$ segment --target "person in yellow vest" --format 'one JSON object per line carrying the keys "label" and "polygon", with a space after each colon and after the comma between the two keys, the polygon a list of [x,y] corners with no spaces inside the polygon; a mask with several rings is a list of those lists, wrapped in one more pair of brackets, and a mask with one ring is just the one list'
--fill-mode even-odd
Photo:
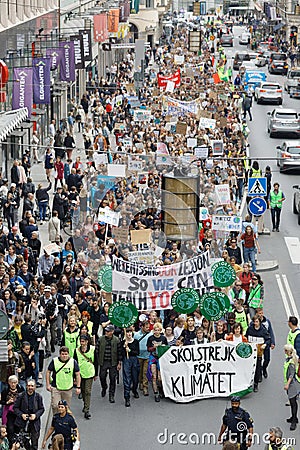
{"label": "person in yellow vest", "polygon": [[272,228],[273,233],[275,231],[279,232],[280,218],[282,208],[282,204],[285,199],[285,195],[284,194],[279,188],[280,184],[276,182],[273,186],[273,190],[270,191],[268,202],[270,210],[271,210],[271,215],[273,230]]}
{"label": "person in yellow vest", "polygon": [[94,346],[89,344],[89,339],[87,335],[80,335],[80,346],[75,350],[74,354],[74,358],[77,362],[80,370],[81,380],[81,391],[84,404],[83,412],[86,419],[91,419],[90,407],[92,387],[93,381],[97,380],[98,364],[98,360],[97,353]]}
{"label": "person in yellow vest", "polygon": [[250,323],[250,316],[245,310],[244,306],[244,302],[242,298],[238,298],[234,300],[234,305],[235,319],[236,323],[240,323],[242,326],[243,331],[245,334],[247,330]]}
{"label": "person in yellow vest", "polygon": [[284,350],[286,358],[283,369],[284,375],[284,389],[287,393],[289,399],[291,410],[291,417],[287,419],[287,423],[291,423],[290,430],[292,431],[296,430],[298,419],[297,415],[298,411],[297,396],[300,390],[300,378],[298,375],[298,357],[294,348],[291,344],[287,344],[284,346]]}
{"label": "person in yellow vest", "polygon": [[280,427],[271,427],[269,431],[269,441],[270,442],[265,445],[264,450],[292,450],[292,447],[288,445],[288,446],[284,443],[283,434],[283,433]]}
{"label": "person in yellow vest", "polygon": [[52,359],[46,372],[46,389],[51,392],[51,403],[53,414],[58,413],[57,405],[60,400],[66,400],[69,406],[71,404],[73,384],[74,384],[74,377],[76,384],[76,394],[79,395],[81,388],[81,378],[78,363],[72,358],[70,356],[68,347],[60,347],[59,356]]}
{"label": "person in yellow vest", "polygon": [[62,345],[68,347],[69,351],[70,357],[73,357],[74,352],[78,345],[79,331],[79,329],[77,325],[77,321],[75,316],[70,316],[68,320],[68,325],[63,332]]}
{"label": "person in yellow vest", "polygon": [[297,354],[300,360],[300,329],[298,326],[298,321],[297,317],[293,316],[290,316],[288,322],[288,323],[290,330],[287,337],[287,344],[291,344],[294,347]]}

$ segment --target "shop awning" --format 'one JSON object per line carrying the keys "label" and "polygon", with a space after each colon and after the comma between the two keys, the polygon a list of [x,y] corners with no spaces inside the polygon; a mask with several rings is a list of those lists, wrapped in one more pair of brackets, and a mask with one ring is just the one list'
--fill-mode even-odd
{"label": "shop awning", "polygon": [[14,110],[7,112],[1,113],[0,116],[0,142],[2,142],[6,139],[9,134],[13,132],[13,130],[19,126],[22,122],[28,118],[28,112],[27,108],[23,108],[15,110]]}

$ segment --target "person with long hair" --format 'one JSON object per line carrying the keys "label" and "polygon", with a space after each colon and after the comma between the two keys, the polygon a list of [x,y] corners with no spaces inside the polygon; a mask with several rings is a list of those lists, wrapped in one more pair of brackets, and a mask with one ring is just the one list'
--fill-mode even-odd
{"label": "person with long hair", "polygon": [[286,358],[284,365],[284,389],[287,393],[291,409],[291,417],[287,419],[287,422],[291,424],[290,426],[290,430],[293,431],[296,429],[298,421],[298,411],[297,396],[300,390],[300,378],[298,374],[298,370],[299,362],[298,357],[294,348],[291,344],[287,344],[284,346],[284,350]]}
{"label": "person with long hair", "polygon": [[159,361],[157,351],[158,346],[164,346],[168,345],[167,339],[162,333],[163,328],[160,322],[156,322],[153,327],[153,335],[150,336],[147,341],[147,349],[150,353],[148,369],[148,374],[147,372],[148,379],[152,380],[152,384],[156,402],[160,402],[160,399],[163,395],[160,370]]}
{"label": "person with long hair", "polygon": [[250,261],[252,265],[252,271],[256,273],[256,263],[255,258],[256,252],[261,253],[260,245],[259,244],[256,233],[254,233],[253,229],[250,225],[246,225],[245,232],[241,234],[240,238],[239,236],[239,241],[243,241],[243,255],[244,263],[248,263]]}

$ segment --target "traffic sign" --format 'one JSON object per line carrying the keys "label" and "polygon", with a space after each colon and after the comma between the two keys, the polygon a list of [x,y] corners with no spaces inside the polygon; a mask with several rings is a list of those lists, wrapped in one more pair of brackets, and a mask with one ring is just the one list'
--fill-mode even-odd
{"label": "traffic sign", "polygon": [[255,216],[261,216],[265,212],[267,208],[267,204],[263,197],[255,197],[251,199],[248,205],[248,208],[251,214]]}
{"label": "traffic sign", "polygon": [[266,196],[267,194],[267,181],[266,177],[261,177],[257,178],[249,178],[248,185],[248,196]]}

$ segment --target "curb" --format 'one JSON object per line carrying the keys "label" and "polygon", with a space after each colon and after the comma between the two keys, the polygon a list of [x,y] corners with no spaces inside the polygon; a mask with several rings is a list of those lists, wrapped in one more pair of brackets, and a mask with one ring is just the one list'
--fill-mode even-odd
{"label": "curb", "polygon": [[279,264],[277,260],[269,260],[267,261],[261,261],[256,263],[257,272],[265,272],[275,270],[279,267]]}

